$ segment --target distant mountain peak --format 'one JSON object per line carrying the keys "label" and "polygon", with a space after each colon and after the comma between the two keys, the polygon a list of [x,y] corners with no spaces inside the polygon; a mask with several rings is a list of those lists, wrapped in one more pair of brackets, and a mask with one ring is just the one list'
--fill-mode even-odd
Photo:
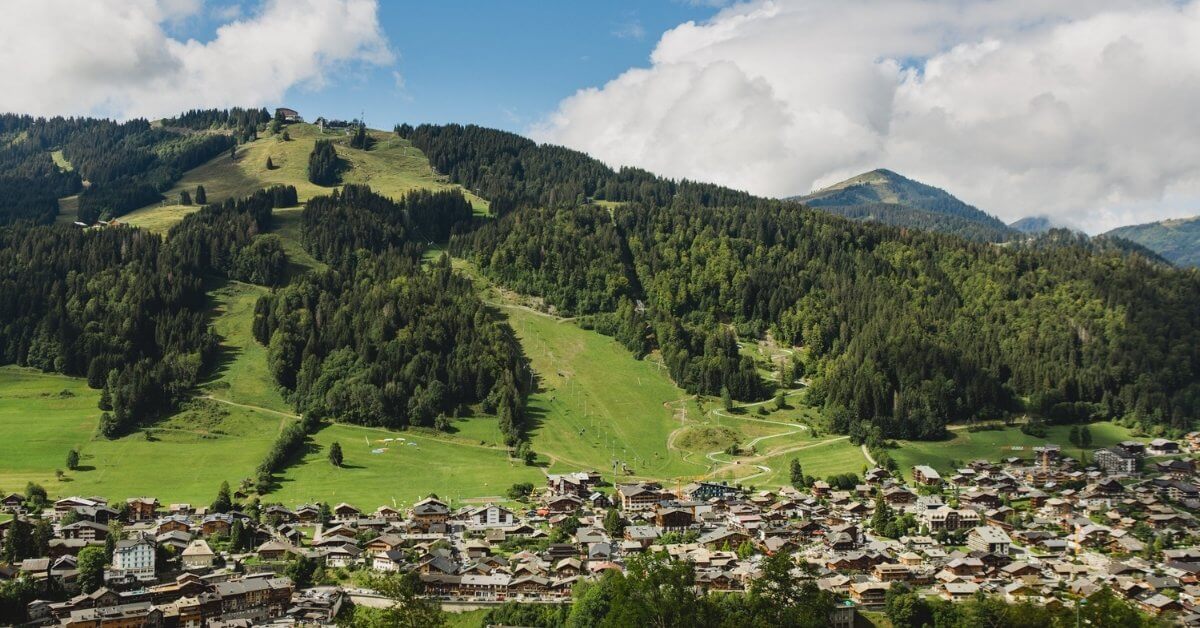
{"label": "distant mountain peak", "polygon": [[1024,217],[1009,224],[1009,227],[1023,233],[1030,234],[1040,234],[1061,226],[1057,223],[1046,216],[1042,215]]}
{"label": "distant mountain peak", "polygon": [[987,241],[1001,241],[1011,238],[1016,232],[996,218],[958,199],[942,189],[922,183],[885,168],[879,168],[858,175],[805,195],[791,198],[813,207],[859,220],[873,221],[900,226],[926,229],[954,234],[971,239]]}

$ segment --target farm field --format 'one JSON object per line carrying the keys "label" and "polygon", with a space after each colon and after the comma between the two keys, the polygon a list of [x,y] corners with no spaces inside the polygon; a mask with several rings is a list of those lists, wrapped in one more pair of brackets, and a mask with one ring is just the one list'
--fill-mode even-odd
{"label": "farm field", "polygon": [[[422,153],[408,142],[389,132],[374,130],[369,132],[377,143],[369,150],[352,149],[348,144],[349,139],[343,132],[323,131],[311,123],[286,126],[291,141],[268,135],[238,147],[236,160],[223,154],[188,172],[165,194],[166,201],[136,210],[121,217],[120,221],[163,233],[199,206],[181,206],[177,202],[182,191],[193,193],[198,185],[204,185],[209,203],[247,196],[259,189],[279,184],[296,186],[301,205],[312,197],[327,194],[333,189],[310,183],[307,178],[307,160],[317,139],[329,139],[335,142],[339,156],[347,163],[342,183],[362,183],[387,196],[396,197],[416,188],[440,189],[457,187],[435,173]],[[486,213],[488,205],[486,201],[472,194],[466,193],[478,213]],[[272,169],[265,168],[268,156],[272,162]]]}
{"label": "farm field", "polygon": [[[149,493],[169,500],[205,502],[212,499],[221,481],[235,483],[251,473],[278,432],[280,419],[242,408],[220,406],[203,401],[155,426],[151,442],[141,432],[116,440],[93,439],[100,412],[97,407],[99,392],[87,388],[85,380],[8,366],[0,368],[0,419],[6,438],[0,441],[0,489],[22,491],[27,481],[42,484],[52,496],[75,494],[102,495],[115,500]],[[66,452],[77,446],[81,453],[81,468],[75,472],[65,470]],[[55,469],[64,469],[65,475],[61,481],[55,478]]]}

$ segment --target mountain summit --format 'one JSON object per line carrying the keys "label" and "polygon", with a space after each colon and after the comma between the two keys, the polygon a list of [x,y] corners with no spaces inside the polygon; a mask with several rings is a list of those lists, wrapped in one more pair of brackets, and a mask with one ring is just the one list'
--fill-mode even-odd
{"label": "mountain summit", "polygon": [[899,226],[919,228],[954,234],[971,239],[986,241],[1000,241],[1010,239],[1016,232],[998,219],[960,200],[944,190],[918,182],[886,169],[876,169],[806,195],[790,198],[810,206],[858,220],[873,221]]}

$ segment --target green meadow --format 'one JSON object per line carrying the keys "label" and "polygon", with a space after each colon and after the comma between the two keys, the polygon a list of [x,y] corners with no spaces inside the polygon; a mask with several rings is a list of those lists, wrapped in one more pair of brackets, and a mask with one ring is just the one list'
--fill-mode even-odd
{"label": "green meadow", "polygon": [[[298,124],[285,127],[291,139],[285,142],[281,136],[267,135],[238,147],[236,159],[223,154],[188,172],[165,194],[166,200],[134,211],[119,219],[124,222],[162,233],[199,207],[178,205],[181,191],[194,192],[197,186],[204,185],[209,203],[247,196],[257,190],[279,184],[296,186],[301,204],[313,197],[327,194],[333,189],[309,183],[306,163],[317,139],[329,139],[335,142],[337,151],[345,164],[341,183],[367,184],[385,196],[398,197],[413,189],[442,189],[456,186],[433,171],[423,153],[393,133],[373,130],[369,133],[377,142],[368,150],[349,148],[349,137],[340,131],[322,131],[312,124]],[[478,213],[486,213],[488,205],[486,201],[468,192],[467,196]],[[269,170],[266,165],[268,156],[273,164]]]}

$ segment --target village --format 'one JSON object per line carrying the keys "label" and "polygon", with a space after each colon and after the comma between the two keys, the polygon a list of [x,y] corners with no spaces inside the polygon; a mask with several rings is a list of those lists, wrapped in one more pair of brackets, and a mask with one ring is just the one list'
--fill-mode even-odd
{"label": "village", "polygon": [[[1,504],[12,516],[0,525],[6,551],[43,521],[53,524],[46,554],[0,565],[0,578],[53,582],[59,599],[36,599],[26,606],[31,625],[97,628],[101,626],[226,627],[257,625],[331,625],[348,604],[387,605],[389,601],[362,585],[361,574],[418,573],[426,595],[451,611],[512,602],[567,603],[575,583],[623,568],[631,556],[657,552],[694,565],[697,586],[706,592],[743,591],[756,576],[764,556],[785,553],[794,560],[793,578],[809,579],[841,601],[829,619],[832,626],[853,627],[861,614],[881,611],[890,588],[902,584],[922,594],[957,601],[983,595],[1069,608],[1106,589],[1146,615],[1171,617],[1185,625],[1200,625],[1200,524],[1195,515],[1200,508],[1194,453],[1200,450],[1200,434],[1179,441],[1124,442],[1092,453],[1092,465],[1083,466],[1055,445],[1036,447],[1031,458],[972,462],[946,476],[927,466],[912,467],[910,484],[883,468],[871,468],[851,485],[802,478],[793,486],[749,492],[730,484],[699,482],[670,488],[658,483],[610,483],[597,471],[547,475],[545,487],[515,487],[521,500],[455,506],[432,495],[404,509],[383,505],[369,512],[350,504],[261,505],[225,508],[161,503],[152,496],[111,503],[99,497],[68,497],[32,510],[29,495],[9,494]],[[87,586],[82,556],[90,547],[111,550],[101,582]]]}

